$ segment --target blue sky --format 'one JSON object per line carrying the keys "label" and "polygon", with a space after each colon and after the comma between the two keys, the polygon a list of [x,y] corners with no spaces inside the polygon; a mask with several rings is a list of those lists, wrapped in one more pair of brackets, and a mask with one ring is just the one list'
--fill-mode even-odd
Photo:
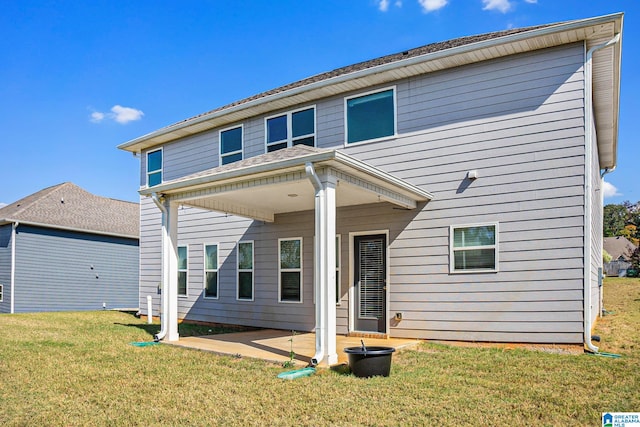
{"label": "blue sky", "polygon": [[349,0],[224,1],[94,0],[90,2],[9,0],[3,3],[0,17],[0,204],[10,203],[46,187],[70,181],[95,194],[125,200],[138,201],[138,159],[116,148],[120,143],[228,103],[303,78],[346,65],[438,41],[499,30],[625,12],[618,162],[617,170],[606,177],[610,185],[605,203],[640,200],[637,169],[639,158],[633,124],[640,110],[640,82],[637,77],[640,34],[640,2],[636,0]]}

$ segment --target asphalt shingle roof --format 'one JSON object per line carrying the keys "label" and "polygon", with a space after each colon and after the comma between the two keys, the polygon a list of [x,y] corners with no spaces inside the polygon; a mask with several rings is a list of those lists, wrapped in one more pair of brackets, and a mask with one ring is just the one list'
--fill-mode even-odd
{"label": "asphalt shingle roof", "polygon": [[614,237],[605,237],[603,240],[603,248],[611,255],[613,260],[617,260],[621,258],[621,256],[623,260],[629,260],[636,247],[635,245],[623,236],[618,236]]}
{"label": "asphalt shingle roof", "polygon": [[173,124],[166,127],[169,128],[205,115],[220,111],[275,94],[321,81],[386,64],[395,62],[414,57],[428,54],[474,43],[480,42],[547,27],[560,24],[558,23],[518,28],[458,38],[429,44],[415,48],[350,65],[325,72],[242,99]]}
{"label": "asphalt shingle roof", "polygon": [[49,187],[21,199],[0,209],[0,222],[20,222],[45,225],[54,228],[63,228],[92,233],[118,235],[139,238],[139,203],[122,201],[95,195],[70,182],[66,182],[55,186]]}

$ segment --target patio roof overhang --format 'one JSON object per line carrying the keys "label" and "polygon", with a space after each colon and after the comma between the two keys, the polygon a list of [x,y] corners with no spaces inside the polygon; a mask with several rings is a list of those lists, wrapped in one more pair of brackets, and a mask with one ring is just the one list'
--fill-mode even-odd
{"label": "patio roof overhang", "polygon": [[337,150],[320,149],[299,145],[215,168],[140,190],[140,194],[148,196],[154,194],[168,198],[174,203],[251,218],[273,223],[276,214],[314,210],[315,191],[306,171],[306,164],[312,164],[318,174],[329,174],[337,180],[336,206],[340,207],[382,202],[388,202],[406,209],[415,209],[419,203],[432,200],[432,194],[403,180]]}

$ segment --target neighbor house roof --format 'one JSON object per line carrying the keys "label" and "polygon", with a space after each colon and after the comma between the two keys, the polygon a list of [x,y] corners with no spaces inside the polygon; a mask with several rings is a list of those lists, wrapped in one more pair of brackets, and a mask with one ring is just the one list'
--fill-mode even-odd
{"label": "neighbor house roof", "polygon": [[68,182],[46,188],[19,200],[0,209],[0,224],[17,223],[53,228],[107,235],[111,235],[139,239],[139,204],[94,195],[72,183]]}
{"label": "neighbor house roof", "polygon": [[[623,13],[600,17],[500,31],[439,42],[324,72],[229,104],[160,129],[120,145],[121,149],[137,152],[184,137],[243,120],[247,118],[314,101],[326,97],[345,93],[418,75],[496,58],[575,42],[586,41],[587,49],[610,40],[614,36],[621,33]],[[595,53],[593,82],[595,98],[594,106],[601,168],[612,167],[616,164],[621,46],[619,42],[611,49],[604,49]]]}
{"label": "neighbor house roof", "polygon": [[635,245],[623,236],[618,236],[614,237],[605,237],[603,240],[603,246],[604,250],[611,255],[613,260],[617,260],[621,258],[624,260],[629,260],[636,247]]}

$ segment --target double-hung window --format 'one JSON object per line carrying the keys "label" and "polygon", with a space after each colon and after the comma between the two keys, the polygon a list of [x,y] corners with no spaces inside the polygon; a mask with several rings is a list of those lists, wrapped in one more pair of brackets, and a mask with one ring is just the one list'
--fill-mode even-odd
{"label": "double-hung window", "polygon": [[147,153],[146,175],[147,179],[147,186],[151,187],[162,183],[163,152],[161,148]]}
{"label": "double-hung window", "polygon": [[0,284],[0,302],[3,302],[3,286],[4,285]]}
{"label": "double-hung window", "polygon": [[206,244],[204,247],[204,254],[205,258],[204,267],[204,298],[218,298],[218,244]]}
{"label": "double-hung window", "polygon": [[243,159],[243,127],[241,126],[236,127],[220,131],[219,135],[220,147],[220,165],[232,163]]}
{"label": "double-hung window", "polygon": [[498,223],[485,224],[456,226],[450,226],[450,272],[494,272],[498,270]]}
{"label": "double-hung window", "polygon": [[266,130],[266,151],[270,152],[300,144],[315,147],[315,107],[311,107],[267,118],[265,122]]}
{"label": "double-hung window", "polygon": [[238,242],[237,251],[238,260],[237,299],[240,300],[247,300],[252,301],[254,297],[254,241],[242,241]]}
{"label": "double-hung window", "polygon": [[291,239],[279,239],[278,255],[279,263],[279,302],[302,302],[302,238],[293,238]]}
{"label": "double-hung window", "polygon": [[349,144],[391,136],[396,133],[396,122],[395,89],[391,88],[384,90],[351,97],[345,99],[345,103],[346,143]]}
{"label": "double-hung window", "polygon": [[188,265],[188,250],[187,246],[178,246],[178,287],[177,291],[179,296],[187,296]]}

